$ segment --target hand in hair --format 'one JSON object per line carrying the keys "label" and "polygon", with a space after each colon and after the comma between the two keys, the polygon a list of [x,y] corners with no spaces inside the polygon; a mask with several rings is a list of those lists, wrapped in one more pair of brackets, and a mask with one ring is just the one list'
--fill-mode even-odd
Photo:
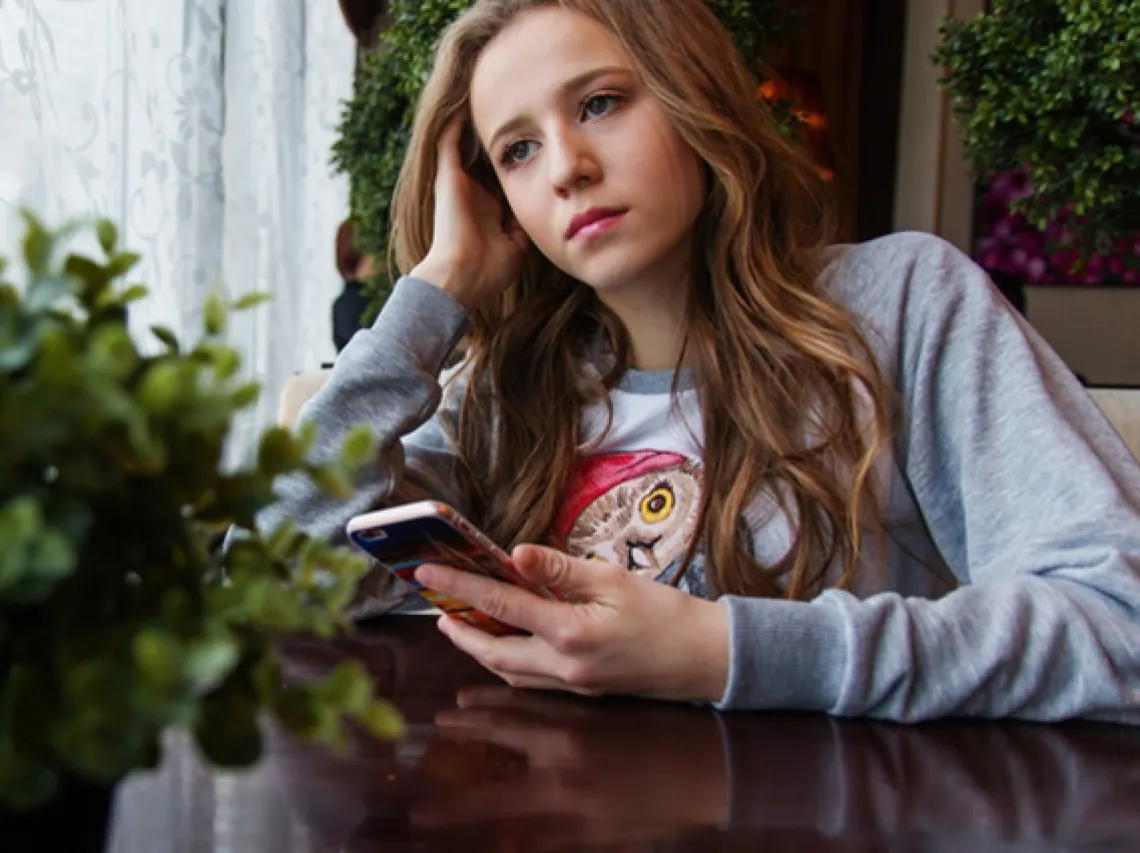
{"label": "hand in hair", "polygon": [[462,167],[460,147],[464,118],[458,115],[447,126],[440,138],[436,179],[432,246],[423,260],[410,274],[445,289],[470,312],[501,293],[519,275],[528,240],[526,234],[513,218],[505,219],[501,203]]}
{"label": "hand in hair", "polygon": [[531,636],[494,637],[446,615],[439,622],[440,630],[458,647],[514,687],[562,690],[588,695],[618,694],[693,701],[717,701],[724,695],[730,661],[726,612],[718,605],[604,563],[584,561],[545,547],[523,544],[511,554],[517,570],[535,584],[559,591],[574,603],[550,601],[513,586],[445,566],[425,564],[417,572],[417,578],[426,585],[459,598],[499,620],[531,632]]}

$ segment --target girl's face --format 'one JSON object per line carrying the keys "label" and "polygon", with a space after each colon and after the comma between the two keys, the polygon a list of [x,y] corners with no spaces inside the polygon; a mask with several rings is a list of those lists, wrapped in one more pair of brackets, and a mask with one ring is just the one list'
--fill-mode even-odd
{"label": "girl's face", "polygon": [[603,27],[583,16],[553,7],[524,13],[488,45],[475,66],[470,95],[474,129],[490,159],[515,218],[544,255],[567,274],[597,289],[602,296],[632,287],[669,287],[682,282],[691,251],[691,233],[707,192],[702,166],[695,152],[682,140],[659,102],[640,84],[628,55]]}

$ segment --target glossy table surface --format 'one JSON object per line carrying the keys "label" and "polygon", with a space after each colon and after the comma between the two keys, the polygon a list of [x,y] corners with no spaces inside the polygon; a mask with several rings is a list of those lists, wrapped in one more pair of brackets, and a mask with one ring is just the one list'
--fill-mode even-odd
{"label": "glossy table surface", "polygon": [[427,617],[391,617],[338,644],[290,643],[286,652],[293,671],[317,673],[348,654],[361,658],[409,722],[408,737],[397,743],[362,741],[346,755],[290,741],[269,730],[265,759],[253,771],[215,772],[203,765],[185,735],[171,735],[160,770],[134,776],[119,788],[109,847],[115,853],[398,851],[680,850],[837,851],[1140,850],[1140,730],[1112,726],[953,722],[914,726],[830,719],[821,715],[717,714],[707,709],[637,701],[589,700],[509,690],[452,648]]}

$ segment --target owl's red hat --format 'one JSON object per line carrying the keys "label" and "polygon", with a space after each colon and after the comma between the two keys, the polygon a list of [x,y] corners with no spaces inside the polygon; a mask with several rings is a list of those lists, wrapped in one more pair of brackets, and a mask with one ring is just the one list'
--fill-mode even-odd
{"label": "owl's red hat", "polygon": [[571,479],[563,503],[555,518],[554,529],[559,545],[564,546],[568,535],[581,513],[595,500],[620,484],[636,478],[648,472],[678,468],[688,461],[687,457],[678,453],[658,451],[640,451],[603,455],[591,457],[580,463]]}

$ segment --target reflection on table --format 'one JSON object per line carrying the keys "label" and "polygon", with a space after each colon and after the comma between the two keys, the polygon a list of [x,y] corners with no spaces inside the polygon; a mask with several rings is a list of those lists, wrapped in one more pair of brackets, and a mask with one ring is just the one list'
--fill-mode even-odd
{"label": "reflection on table", "polygon": [[349,643],[292,645],[287,649],[294,672],[322,670],[347,653],[361,657],[410,722],[408,736],[398,744],[362,740],[346,755],[288,740],[269,727],[266,759],[253,771],[220,774],[204,768],[185,736],[171,736],[161,771],[135,777],[120,790],[111,848],[116,853],[195,851],[291,851],[643,849],[742,850],[982,850],[1140,849],[1140,731],[1110,726],[952,722],[913,727],[803,715],[718,714],[706,709],[629,700],[594,700],[509,690],[450,648],[428,619],[390,618]]}

